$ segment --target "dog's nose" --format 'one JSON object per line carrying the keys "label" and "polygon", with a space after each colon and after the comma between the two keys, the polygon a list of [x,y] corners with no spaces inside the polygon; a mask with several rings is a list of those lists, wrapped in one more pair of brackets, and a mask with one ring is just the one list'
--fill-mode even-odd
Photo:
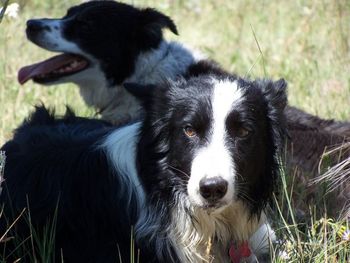
{"label": "dog's nose", "polygon": [[27,26],[27,31],[32,32],[30,33],[35,33],[40,31],[44,29],[45,27],[43,23],[39,20],[35,19],[30,19],[32,20],[28,20],[26,24]]}
{"label": "dog's nose", "polygon": [[200,181],[199,184],[199,189],[201,196],[207,200],[208,201],[213,203],[224,197],[227,191],[228,183],[227,181],[222,178],[222,177],[218,176],[218,177],[205,178]]}

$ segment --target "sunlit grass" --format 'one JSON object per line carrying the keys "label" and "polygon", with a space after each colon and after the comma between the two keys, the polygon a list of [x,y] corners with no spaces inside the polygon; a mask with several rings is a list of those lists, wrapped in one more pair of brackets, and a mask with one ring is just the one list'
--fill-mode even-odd
{"label": "sunlit grass", "polygon": [[[227,69],[240,75],[254,77],[285,78],[289,84],[289,100],[291,104],[323,117],[350,120],[350,0],[271,1],[219,0],[170,0],[166,1],[146,0],[125,1],[140,6],[152,6],[169,15],[177,25],[181,36],[175,36],[167,31],[166,38],[185,43],[201,51],[219,62]],[[80,115],[92,117],[95,113],[84,105],[74,85],[67,85],[44,87],[31,83],[21,86],[17,83],[17,71],[21,67],[53,55],[26,41],[25,32],[25,20],[35,17],[51,17],[63,15],[68,7],[74,4],[79,4],[80,0],[64,0],[60,1],[48,0],[17,0],[21,7],[17,18],[4,17],[0,25],[0,142],[1,146],[12,135],[12,131],[33,109],[33,105],[41,102],[56,108],[58,113],[63,113],[67,103]],[[276,210],[275,226],[281,242],[272,254],[277,262],[346,262],[349,258],[349,241],[342,240],[341,231],[348,228],[345,222],[328,218],[321,210],[319,206],[322,200],[316,200],[318,205],[310,208],[310,216],[306,222],[300,223],[292,201],[292,196],[301,193],[300,189],[293,188],[293,176],[289,175],[284,181]],[[49,246],[42,246],[45,259],[52,254],[44,252]],[[52,232],[48,231],[48,243],[52,244]],[[6,1],[0,0],[0,5]]]}

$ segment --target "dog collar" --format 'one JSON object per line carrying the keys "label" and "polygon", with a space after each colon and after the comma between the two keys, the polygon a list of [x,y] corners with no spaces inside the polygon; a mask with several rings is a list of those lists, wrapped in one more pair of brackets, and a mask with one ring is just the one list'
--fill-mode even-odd
{"label": "dog collar", "polygon": [[229,255],[232,263],[239,263],[246,258],[249,258],[251,255],[252,254],[250,249],[249,246],[248,241],[245,241],[240,244],[241,245],[234,245],[236,244],[232,243],[229,250]]}

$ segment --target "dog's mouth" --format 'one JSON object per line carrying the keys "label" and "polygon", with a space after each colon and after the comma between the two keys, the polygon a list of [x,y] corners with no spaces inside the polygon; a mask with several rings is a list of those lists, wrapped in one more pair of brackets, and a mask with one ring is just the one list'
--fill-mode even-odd
{"label": "dog's mouth", "polygon": [[89,65],[89,61],[85,58],[81,56],[73,54],[65,53],[64,54],[58,55],[44,61],[30,65],[24,67],[19,70],[18,75],[18,80],[20,84],[24,84],[26,82],[31,79],[36,82],[42,84],[56,81],[62,77],[75,74],[86,69]]}
{"label": "dog's mouth", "polygon": [[227,204],[224,202],[221,202],[217,203],[207,203],[202,205],[201,208],[205,210],[214,210],[219,209],[226,206]]}

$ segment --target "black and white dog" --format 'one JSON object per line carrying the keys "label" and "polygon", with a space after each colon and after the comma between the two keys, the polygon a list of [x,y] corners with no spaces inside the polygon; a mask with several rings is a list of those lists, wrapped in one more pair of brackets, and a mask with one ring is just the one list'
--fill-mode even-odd
{"label": "black and white dog", "polygon": [[140,103],[123,88],[122,83],[131,82],[142,84],[157,84],[186,74],[190,65],[196,63],[192,52],[175,42],[167,42],[163,40],[162,29],[169,28],[173,33],[177,34],[176,26],[170,18],[152,8],[138,9],[129,5],[112,1],[92,1],[70,8],[64,18],[56,19],[37,19],[28,21],[26,32],[29,40],[43,48],[51,51],[64,53],[50,59],[21,69],[18,75],[19,82],[24,83],[30,79],[41,84],[55,84],[69,82],[76,83],[80,88],[80,92],[87,105],[95,107],[101,114],[103,119],[115,124],[125,123],[139,118],[140,112]]}
{"label": "black and white dog", "polygon": [[[183,79],[156,87],[127,86],[128,90],[142,101],[145,108],[144,121],[117,128],[103,121],[79,118],[70,113],[62,118],[56,118],[42,106],[16,130],[14,137],[1,148],[7,155],[7,160],[1,200],[5,204],[4,211],[10,225],[23,208],[28,206],[30,214],[30,224],[35,228],[42,228],[50,216],[56,215],[56,257],[68,262],[128,262],[131,253],[130,242],[133,225],[141,262],[238,262],[242,259],[252,262],[268,251],[269,240],[274,239],[274,234],[267,223],[264,210],[271,197],[279,171],[279,155],[282,149],[285,131],[284,109],[286,105],[286,83],[282,80],[275,82],[267,80],[250,81],[223,74],[211,74],[204,76]],[[25,219],[20,218],[8,235],[15,232],[24,238],[30,233]],[[4,232],[7,224],[2,216],[1,227]],[[243,245],[246,250],[249,242],[249,251],[239,255]],[[11,247],[12,240],[5,243]]]}

